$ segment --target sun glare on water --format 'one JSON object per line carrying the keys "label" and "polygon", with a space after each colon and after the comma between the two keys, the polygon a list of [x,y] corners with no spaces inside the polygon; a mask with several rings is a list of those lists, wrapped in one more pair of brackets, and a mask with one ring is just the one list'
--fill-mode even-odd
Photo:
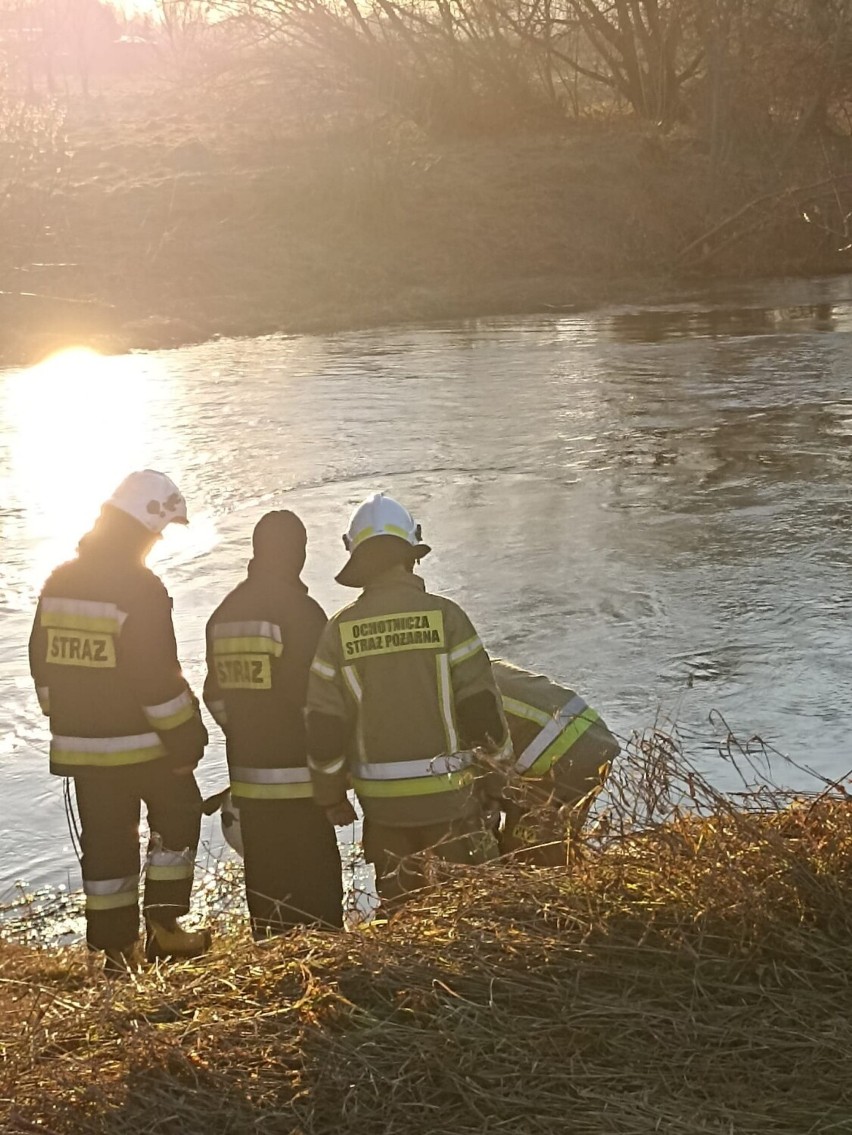
{"label": "sun glare on water", "polygon": [[[175,445],[170,426],[173,391],[170,376],[158,361],[148,356],[103,357],[90,350],[73,348],[59,353],[35,367],[8,376],[4,389],[4,428],[9,449],[8,496],[25,519],[24,538],[28,548],[29,583],[37,588],[53,566],[73,553],[78,540],[96,518],[101,505],[124,476],[132,470],[175,459]],[[180,470],[172,467],[166,470],[179,480]]]}

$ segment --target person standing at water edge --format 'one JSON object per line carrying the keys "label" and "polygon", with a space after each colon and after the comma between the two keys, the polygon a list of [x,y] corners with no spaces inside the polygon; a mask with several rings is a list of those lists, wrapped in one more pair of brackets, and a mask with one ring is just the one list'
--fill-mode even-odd
{"label": "person standing at water edge", "polygon": [[501,839],[502,852],[520,851],[526,860],[541,866],[557,866],[566,864],[569,835],[578,833],[618,751],[618,743],[597,712],[572,690],[547,678],[496,659],[492,664],[512,738],[516,758],[515,771],[522,779],[507,790],[505,802],[506,819]]}
{"label": "person standing at water edge", "polygon": [[144,903],[148,957],[196,956],[210,946],[207,931],[187,932],[176,920],[188,911],[200,827],[201,801],[193,770],[202,757],[207,737],[196,700],[180,670],[172,622],[172,602],[160,580],[144,565],[147,556],[169,523],[187,524],[186,504],[175,484],[163,473],[146,470],[128,475],[105,504],[91,532],[81,539],[76,558],[58,567],[45,584],[39,600],[29,644],[30,668],[43,712],[51,719],[50,770],[56,775],[73,777],[81,825],[82,871],[86,903],[87,943],[92,950],[105,952],[107,970],[121,969],[132,960],[139,933],[139,823],[141,802],[146,803],[151,836],[146,862]]}
{"label": "person standing at water edge", "polygon": [[360,597],[333,617],[324,633],[311,669],[307,719],[309,760],[316,798],[337,825],[351,822],[355,814],[346,797],[349,774],[364,812],[363,851],[375,868],[378,893],[387,912],[425,882],[422,861],[408,858],[430,849],[442,860],[463,863],[480,862],[497,854],[496,843],[482,821],[488,798],[500,794],[493,776],[480,775],[474,748],[508,757],[508,733],[487,654],[468,616],[452,600],[429,593],[412,568],[431,549],[421,542],[420,528],[402,505],[384,494],[375,494],[354,510],[344,542],[350,556],[336,580],[347,586],[364,588]]}
{"label": "person standing at water edge", "polygon": [[310,665],[327,619],[300,578],[305,563],[307,536],[301,520],[291,511],[274,511],[261,518],[253,532],[253,553],[246,579],[231,592],[213,614],[207,626],[207,676],[203,699],[226,734],[232,800],[238,806],[245,864],[246,892],[254,937],[261,938],[307,922],[342,927],[342,871],[334,829],[322,811],[315,806],[307,763],[304,713]]}

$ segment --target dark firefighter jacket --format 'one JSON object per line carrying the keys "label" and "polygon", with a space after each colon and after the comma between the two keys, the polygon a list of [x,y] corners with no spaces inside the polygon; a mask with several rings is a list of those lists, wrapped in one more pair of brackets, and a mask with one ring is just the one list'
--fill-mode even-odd
{"label": "dark firefighter jacket", "polygon": [[[477,778],[475,747],[494,750],[505,746],[504,759],[509,759],[508,733],[487,654],[467,614],[450,599],[427,592],[422,579],[397,566],[373,580],[353,603],[334,615],[324,633],[312,666],[308,700],[311,764],[317,801],[332,804],[349,774],[367,819],[383,825],[406,827],[448,822],[472,814],[478,806],[474,782]],[[341,743],[323,750],[322,737],[326,721],[339,721]]]}
{"label": "dark firefighter jacket", "polygon": [[572,782],[572,769],[606,766],[619,754],[619,745],[599,714],[574,691],[547,678],[500,660],[493,660],[493,673],[502,696],[504,709],[511,733],[516,761],[515,771],[525,778],[541,778],[552,772],[557,789],[562,781]]}
{"label": "dark firefighter jacket", "polygon": [[204,690],[204,701],[225,732],[232,794],[235,798],[276,799],[312,796],[310,777],[307,770],[304,712],[311,661],[326,622],[326,615],[297,576],[283,576],[277,565],[256,559],[249,564],[248,577],[231,592],[213,614],[207,625],[207,677]]}
{"label": "dark firefighter jacket", "polygon": [[88,552],[84,540],[78,557],[58,567],[46,582],[39,600],[29,645],[30,667],[42,710],[51,720],[50,769],[56,775],[71,776],[96,770],[100,772],[157,761],[172,769],[197,765],[208,737],[195,698],[180,670],[172,621],[172,602],[161,581],[139,561],[113,558],[102,550]]}

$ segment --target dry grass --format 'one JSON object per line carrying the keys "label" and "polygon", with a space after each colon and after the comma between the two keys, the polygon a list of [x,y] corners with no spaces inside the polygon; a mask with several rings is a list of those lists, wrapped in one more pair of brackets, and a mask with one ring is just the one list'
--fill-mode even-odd
{"label": "dry grass", "polygon": [[852,935],[852,813],[841,785],[794,799],[754,780],[751,751],[736,754],[750,786],[740,797],[716,793],[683,758],[670,737],[655,730],[632,745],[571,870],[534,870],[512,863],[454,872],[440,892],[424,895],[393,923],[341,935],[305,932],[260,949],[243,934],[222,934],[211,958],[108,983],[89,979],[81,949],[56,952],[9,946],[0,948],[0,1104],[6,1132],[191,1132],[384,1133],[465,1135],[469,1132],[713,1135],[797,1135],[852,1131],[852,1094],[846,1068],[852,1037],[849,943]]}

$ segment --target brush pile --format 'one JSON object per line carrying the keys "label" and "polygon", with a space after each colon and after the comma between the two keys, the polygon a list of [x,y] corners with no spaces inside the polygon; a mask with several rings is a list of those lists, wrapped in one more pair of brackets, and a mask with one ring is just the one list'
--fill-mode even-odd
{"label": "brush pile", "polygon": [[280,1133],[284,1135],[532,1135],[570,1132],[574,1135],[797,1135],[852,1131],[852,1088],[847,1068],[852,1039],[852,805],[840,784],[792,797],[754,776],[753,752],[738,753],[748,782],[741,794],[720,794],[684,759],[673,736],[656,731],[635,740],[597,807],[593,826],[567,869],[537,869],[508,861],[477,869],[451,868],[442,887],[422,895],[394,921],[343,934],[301,933],[259,948],[243,932],[221,931],[212,957],[109,981],[91,979],[82,947],[50,951],[0,944],[0,1130],[12,1133]]}

